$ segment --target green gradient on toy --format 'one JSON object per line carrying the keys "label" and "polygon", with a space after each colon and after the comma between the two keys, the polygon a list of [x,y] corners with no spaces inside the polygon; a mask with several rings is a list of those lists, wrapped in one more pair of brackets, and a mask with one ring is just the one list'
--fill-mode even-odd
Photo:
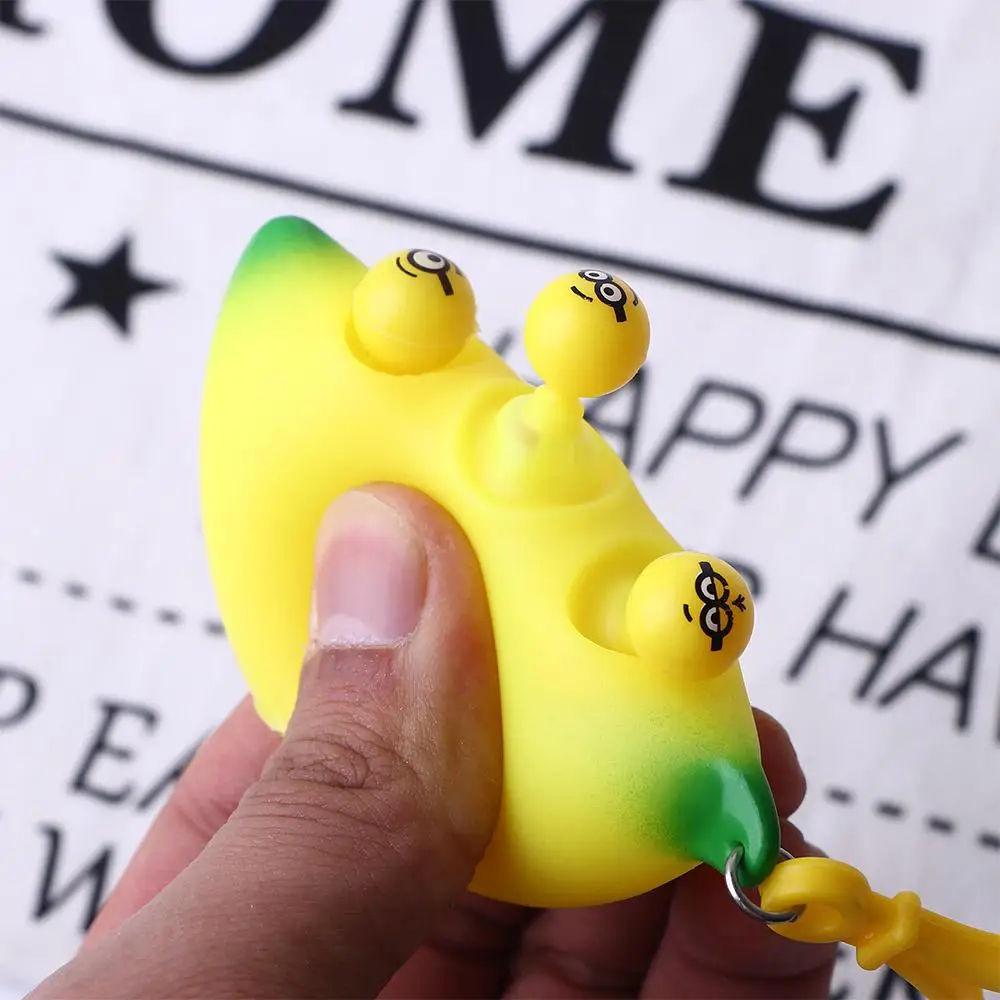
{"label": "green gradient on toy", "polygon": [[349,313],[352,292],[367,268],[339,244],[306,220],[289,216],[271,220],[257,232],[240,258],[230,281],[217,324],[216,346],[253,338],[275,338],[284,329],[290,341],[298,340],[298,329],[328,325],[331,330],[337,328]]}
{"label": "green gradient on toy", "polygon": [[360,262],[343,247],[316,226],[306,220],[292,216],[285,216],[271,220],[259,229],[241,256],[230,283],[231,292],[243,287],[245,282],[251,281],[274,266],[282,267],[295,266],[295,258],[304,256],[325,261],[328,267],[346,266],[349,270],[352,265],[363,267]]}
{"label": "green gradient on toy", "polygon": [[726,758],[697,760],[679,769],[676,762],[664,779],[665,792],[660,809],[664,819],[663,838],[672,847],[681,846],[685,854],[703,861],[718,871],[723,872],[728,857],[736,844],[743,848],[744,856],[741,868],[741,880],[749,887],[756,886],[768,876],[778,860],[780,839],[779,821],[771,792],[759,760],[742,763]]}

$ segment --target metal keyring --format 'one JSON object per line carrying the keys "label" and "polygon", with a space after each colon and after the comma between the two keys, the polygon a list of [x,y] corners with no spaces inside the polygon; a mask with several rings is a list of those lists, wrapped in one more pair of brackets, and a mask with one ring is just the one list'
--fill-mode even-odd
{"label": "metal keyring", "polygon": [[[762,922],[769,924],[794,922],[801,914],[802,908],[779,912],[767,911],[751,901],[740,885],[737,875],[737,869],[744,856],[744,848],[738,844],[727,858],[724,871],[725,881],[729,895],[744,913]],[[794,860],[794,856],[781,847],[779,853],[784,860]]]}

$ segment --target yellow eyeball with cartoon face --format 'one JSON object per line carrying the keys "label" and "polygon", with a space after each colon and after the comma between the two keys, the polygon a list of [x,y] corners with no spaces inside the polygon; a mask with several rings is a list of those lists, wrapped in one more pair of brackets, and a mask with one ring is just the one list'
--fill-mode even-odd
{"label": "yellow eyeball with cartoon face", "polygon": [[660,665],[677,679],[695,680],[713,678],[736,662],[748,645],[754,625],[754,605],[747,583],[732,566],[720,559],[701,553],[683,551],[663,556],[647,565],[634,583],[626,604],[626,631],[636,653],[640,658]]}
{"label": "yellow eyeball with cartoon face", "polygon": [[418,374],[442,368],[455,358],[476,329],[476,303],[471,285],[459,267],[441,253],[424,249],[411,249],[390,255],[368,270],[355,290],[352,305],[353,337],[365,360],[379,370],[399,374]]}
{"label": "yellow eyeball with cartoon face", "polygon": [[561,393],[579,398],[605,395],[619,388],[631,379],[644,362],[649,347],[650,325],[645,307],[631,287],[621,279],[600,269],[586,269],[561,276],[544,287],[528,310],[524,331],[526,353],[538,376]]}

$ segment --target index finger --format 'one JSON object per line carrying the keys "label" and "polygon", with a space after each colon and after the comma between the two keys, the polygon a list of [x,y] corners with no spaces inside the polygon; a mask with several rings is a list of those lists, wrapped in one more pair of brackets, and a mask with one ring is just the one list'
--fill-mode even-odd
{"label": "index finger", "polygon": [[[702,997],[777,1000],[826,1000],[829,993],[837,946],[806,944],[779,936],[765,924],[744,914],[729,897],[721,875],[703,866],[678,880],[670,923],[661,950],[651,968],[641,995],[657,999]],[[782,844],[796,857],[820,855],[790,822],[782,823]]]}

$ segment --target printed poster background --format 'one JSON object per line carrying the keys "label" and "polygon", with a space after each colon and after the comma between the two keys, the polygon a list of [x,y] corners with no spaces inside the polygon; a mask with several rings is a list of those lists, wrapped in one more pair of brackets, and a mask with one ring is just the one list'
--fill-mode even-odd
{"label": "printed poster background", "polygon": [[[0,4],[0,906],[0,984],[16,997],[68,957],[196,745],[244,690],[217,618],[200,535],[196,472],[198,406],[205,356],[225,282],[248,237],[273,214],[307,215],[368,262],[403,246],[431,246],[460,261],[476,287],[484,333],[527,375],[518,326],[535,291],[560,272],[589,264],[619,272],[641,291],[654,321],[654,345],[640,381],[592,407],[591,418],[628,463],[655,510],[684,544],[721,553],[746,569],[757,591],[759,625],[743,664],[753,700],[788,724],[812,782],[800,824],[829,853],[860,866],[881,891],[917,890],[932,909],[1000,932],[1000,434],[1000,170],[1000,9],[988,0],[950,4],[896,0],[584,2],[573,0],[264,2],[3,0]],[[846,955],[834,981],[836,997],[913,996],[892,975],[861,975]]]}

